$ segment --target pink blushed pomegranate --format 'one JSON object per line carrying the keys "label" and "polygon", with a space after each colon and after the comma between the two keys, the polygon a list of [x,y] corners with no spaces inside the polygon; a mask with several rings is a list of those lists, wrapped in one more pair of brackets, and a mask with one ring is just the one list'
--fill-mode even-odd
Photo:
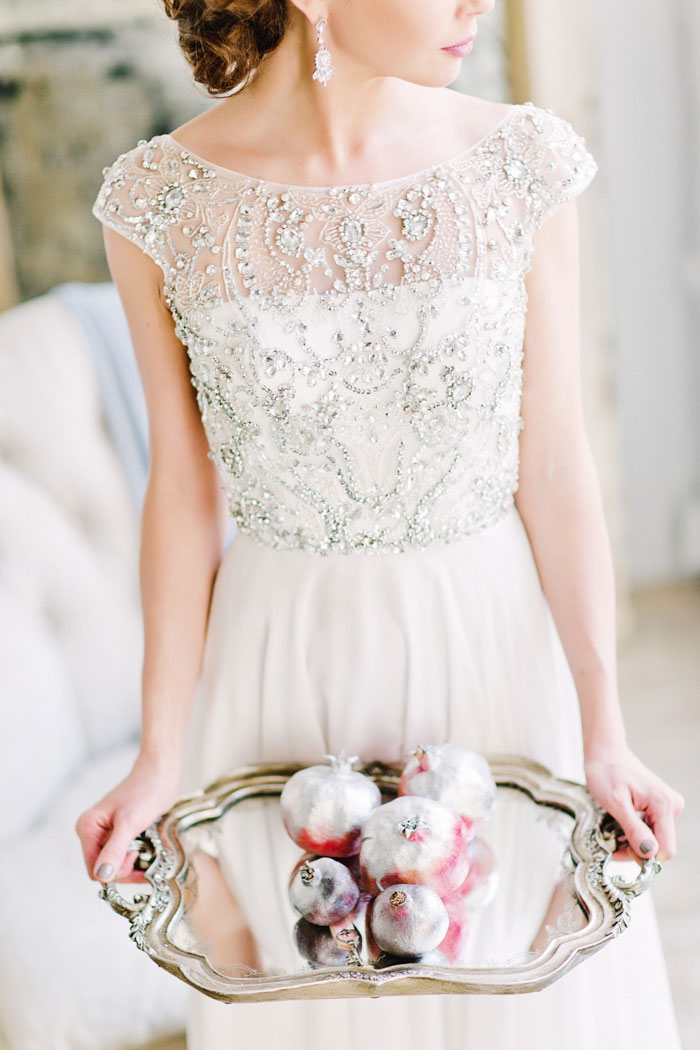
{"label": "pink blushed pomegranate", "polygon": [[471,912],[484,908],[490,904],[496,894],[500,879],[498,864],[494,853],[489,844],[481,836],[475,836],[468,842],[467,853],[470,865],[468,874],[463,884],[454,892],[466,899]]}
{"label": "pink blushed pomegranate", "polygon": [[437,947],[444,954],[451,965],[456,965],[463,961],[463,957],[469,938],[471,916],[468,899],[461,895],[459,889],[454,893],[442,898],[448,917],[449,923],[445,936]]}
{"label": "pink blushed pomegranate", "polygon": [[438,947],[446,956],[451,965],[458,965],[465,961],[465,953],[469,938],[472,912],[488,905],[494,896],[498,885],[499,875],[495,856],[492,849],[484,839],[477,836],[470,840],[467,847],[467,852],[470,864],[468,875],[462,884],[450,894],[442,898],[448,913],[449,925],[444,939]]}
{"label": "pink blushed pomegranate", "polygon": [[398,796],[417,795],[438,801],[449,807],[464,818],[470,837],[491,818],[496,803],[497,790],[488,761],[478,752],[456,744],[446,743],[440,746],[430,745],[419,745],[405,763],[399,782]]}
{"label": "pink blushed pomegranate", "polygon": [[363,823],[372,811],[381,804],[381,792],[373,780],[350,767],[357,757],[348,758],[342,751],[338,756],[328,755],[331,765],[313,765],[297,771],[286,781],[280,796],[280,812],[286,830],[294,842],[304,849],[321,856],[332,857],[347,857],[359,852]]}
{"label": "pink blushed pomegranate", "polygon": [[410,795],[396,798],[377,807],[364,822],[360,852],[361,885],[375,896],[389,886],[400,883],[421,884],[444,896],[457,888],[467,876],[469,867],[467,852],[468,831],[461,817],[441,803],[425,798]]}

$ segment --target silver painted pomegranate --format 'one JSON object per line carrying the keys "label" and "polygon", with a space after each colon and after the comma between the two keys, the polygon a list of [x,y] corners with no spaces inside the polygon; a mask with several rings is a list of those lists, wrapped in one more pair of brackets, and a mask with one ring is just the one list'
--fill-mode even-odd
{"label": "silver painted pomegranate", "polygon": [[448,929],[438,948],[447,958],[451,965],[456,965],[463,961],[469,939],[471,924],[471,912],[468,906],[468,899],[461,895],[459,887],[455,892],[443,898],[449,921]]}
{"label": "silver painted pomegranate", "polygon": [[445,937],[438,947],[446,956],[451,964],[456,965],[464,962],[470,934],[472,912],[484,907],[492,900],[498,887],[499,873],[495,856],[491,848],[483,838],[475,835],[468,843],[467,852],[470,863],[469,872],[464,882],[450,894],[442,898],[448,913],[449,925]]}
{"label": "silver painted pomegranate", "polygon": [[419,745],[409,757],[403,768],[398,789],[398,796],[417,795],[438,801],[448,806],[463,817],[471,837],[491,818],[496,803],[497,790],[488,761],[481,753],[456,744],[446,743],[440,746],[430,745]]}
{"label": "silver painted pomegranate", "polygon": [[294,928],[294,937],[296,946],[302,957],[315,967],[337,967],[346,965],[349,957],[349,952],[335,941],[328,926],[322,926],[311,923],[302,917],[297,922]]}
{"label": "silver painted pomegranate", "polygon": [[474,836],[469,842],[467,848],[467,854],[470,864],[469,871],[464,883],[453,892],[464,897],[471,912],[487,907],[494,898],[497,891],[500,879],[499,867],[494,853],[489,844],[481,836]]}
{"label": "silver painted pomegranate", "polygon": [[373,902],[370,920],[373,938],[381,949],[394,955],[416,957],[436,949],[445,936],[449,923],[447,910],[439,895],[426,886],[413,884],[397,884],[382,891]]}
{"label": "silver painted pomegranate", "polygon": [[[360,885],[361,876],[359,862],[359,854],[353,854],[353,856],[334,858],[347,867],[356,883]],[[290,887],[294,877],[299,869],[305,861],[314,861],[319,859],[319,855],[309,851],[303,852],[293,868],[288,883]]]}
{"label": "silver painted pomegranate", "polygon": [[307,861],[296,871],[289,888],[289,898],[292,905],[308,921],[314,924],[327,926],[338,922],[349,914],[356,906],[360,893],[359,887],[346,866],[339,861],[329,857],[321,857],[314,861]]}
{"label": "silver painted pomegranate", "polygon": [[347,857],[359,852],[363,824],[370,813],[381,804],[381,792],[373,780],[350,767],[358,756],[347,757],[343,750],[338,756],[326,755],[331,765],[312,765],[298,771],[287,780],[280,795],[280,810],[284,825],[292,840],[305,850],[327,857]]}
{"label": "silver painted pomegranate", "polygon": [[360,853],[360,865],[363,887],[375,895],[393,884],[404,883],[420,884],[430,888],[441,896],[450,893],[462,883],[468,874],[469,864],[467,854],[468,831],[461,817],[443,803],[417,796],[409,795],[395,798],[375,808],[364,823]]}

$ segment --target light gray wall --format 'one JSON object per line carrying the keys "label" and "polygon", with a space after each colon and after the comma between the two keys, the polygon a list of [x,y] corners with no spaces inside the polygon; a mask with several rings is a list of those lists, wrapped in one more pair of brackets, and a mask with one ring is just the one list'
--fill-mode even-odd
{"label": "light gray wall", "polygon": [[700,447],[698,303],[699,299],[700,178],[698,118],[700,19],[696,0],[660,5],[657,0],[598,0],[590,16],[595,18],[594,55],[599,83],[600,128],[604,153],[612,290],[615,314],[614,376],[621,422],[623,495],[630,527],[629,567],[633,585],[661,583],[700,572]]}
{"label": "light gray wall", "polygon": [[15,30],[0,22],[0,170],[12,237],[14,258],[21,298],[30,298],[65,280],[100,280],[108,278],[99,223],[89,211],[102,179],[102,168],[140,139],[170,129],[201,110],[206,103],[193,86],[173,37],[174,26],[165,19],[112,19],[112,26],[76,17],[74,22],[24,30],[19,11]]}

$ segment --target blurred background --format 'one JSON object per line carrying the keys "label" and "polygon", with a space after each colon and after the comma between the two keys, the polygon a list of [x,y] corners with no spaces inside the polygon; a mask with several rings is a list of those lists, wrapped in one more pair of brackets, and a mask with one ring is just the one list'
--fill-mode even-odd
{"label": "blurred background", "polygon": [[[183,1047],[184,985],[164,974],[130,944],[118,919],[86,878],[73,825],[78,813],[126,774],[133,760],[139,729],[140,620],[137,572],[138,527],[146,464],[145,414],[133,361],[122,361],[114,348],[129,339],[104,259],[101,228],[90,212],[105,166],[141,139],[171,130],[213,103],[192,80],[158,0],[0,0],[0,706],[5,730],[0,745],[0,795],[8,801],[0,815],[0,922],[7,933],[0,948],[0,1045],[10,1050]],[[692,0],[663,5],[646,0],[560,4],[539,0],[501,0],[480,22],[480,34],[453,89],[500,101],[532,101],[570,120],[598,161],[600,172],[579,202],[582,272],[582,374],[588,431],[599,471],[616,572],[620,687],[630,743],[644,761],[686,797],[686,810],[678,822],[678,853],[653,888],[684,1046],[700,1046],[700,894],[696,872],[700,863],[698,746],[700,741],[700,353],[700,7]]]}

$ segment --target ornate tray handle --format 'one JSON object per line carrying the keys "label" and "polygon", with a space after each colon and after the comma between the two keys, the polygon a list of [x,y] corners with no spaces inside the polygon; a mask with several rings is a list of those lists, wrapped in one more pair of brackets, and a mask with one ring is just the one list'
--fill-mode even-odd
{"label": "ornate tray handle", "polygon": [[171,897],[166,883],[174,871],[176,858],[173,852],[164,848],[155,822],[129,843],[129,850],[137,849],[134,869],[144,872],[152,887],[151,892],[134,894],[133,901],[126,900],[116,888],[116,880],[112,880],[100,886],[98,897],[107,901],[116,913],[130,920],[129,936],[139,948],[152,955],[152,950],[148,944],[145,933],[157,912],[163,911]]}
{"label": "ornate tray handle", "polygon": [[[571,837],[563,847],[564,861],[573,875],[573,891],[588,920],[584,929],[555,936],[540,955],[487,969],[474,969],[404,964],[377,971],[363,966],[270,976],[257,974],[243,979],[227,977],[212,967],[204,955],[177,947],[169,938],[168,927],[183,910],[183,887],[189,863],[179,832],[201,829],[224,814],[228,807],[249,797],[278,796],[288,777],[305,763],[270,763],[240,767],[217,779],[197,793],[178,800],[171,809],[132,840],[129,848],[137,851],[135,869],[143,872],[152,889],[127,900],[117,889],[115,880],[100,885],[98,896],[129,921],[129,937],[160,966],[211,997],[227,1002],[354,995],[415,994],[454,992],[503,993],[527,992],[542,989],[621,933],[631,922],[631,901],[647,890],[662,866],[654,857],[642,860],[638,875],[630,880],[607,872],[624,832],[613,816],[598,806],[584,784],[555,777],[546,767],[519,755],[487,755],[497,785],[523,792],[545,813],[559,811],[574,819]],[[374,779],[383,792],[396,793],[401,768],[376,761],[357,767]],[[357,991],[346,991],[349,981],[360,983]]]}
{"label": "ornate tray handle", "polygon": [[[614,875],[610,877],[610,882],[623,894],[631,900],[647,890],[656,874],[661,871],[662,864],[653,857],[643,859],[637,877],[630,881],[625,880],[622,876]],[[611,854],[615,852],[618,848],[620,836],[624,834],[622,827],[614,817],[603,809],[599,809],[597,826],[595,832],[597,840],[601,847]]]}

